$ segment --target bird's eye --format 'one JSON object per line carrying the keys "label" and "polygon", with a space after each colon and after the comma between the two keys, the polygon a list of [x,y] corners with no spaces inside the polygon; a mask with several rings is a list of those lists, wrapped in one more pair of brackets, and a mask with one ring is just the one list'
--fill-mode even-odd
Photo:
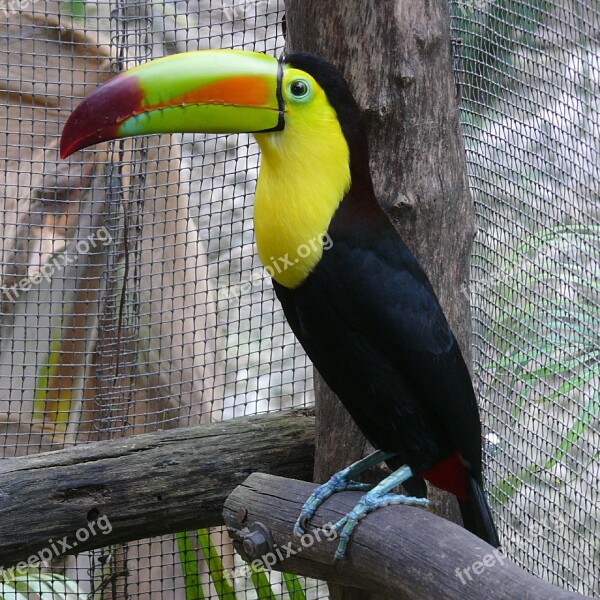
{"label": "bird's eye", "polygon": [[289,84],[288,88],[290,96],[294,99],[298,101],[305,101],[309,100],[312,96],[312,90],[309,82],[303,79],[296,79]]}

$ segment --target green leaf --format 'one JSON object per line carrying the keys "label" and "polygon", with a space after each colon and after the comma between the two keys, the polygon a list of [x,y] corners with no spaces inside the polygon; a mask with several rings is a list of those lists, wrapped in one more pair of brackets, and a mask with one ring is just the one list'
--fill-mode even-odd
{"label": "green leaf", "polygon": [[504,504],[513,498],[518,491],[523,485],[531,482],[540,471],[550,469],[560,462],[563,458],[579,440],[583,436],[593,420],[597,419],[600,412],[600,395],[596,394],[581,410],[570,429],[564,437],[552,456],[542,465],[534,464],[523,469],[519,473],[506,478],[490,488],[490,498],[494,499],[495,503]]}
{"label": "green leaf", "polygon": [[62,4],[66,7],[61,12],[67,16],[75,20],[83,20],[85,16],[86,10],[86,4],[85,0],[63,0]]}
{"label": "green leaf", "polygon": [[192,541],[186,532],[180,532],[175,535],[177,542],[179,553],[179,557],[185,583],[186,600],[204,600],[204,596],[200,576],[198,570],[198,562],[196,552],[193,546]]}
{"label": "green leaf", "polygon": [[228,575],[224,567],[219,553],[211,541],[208,529],[199,529],[197,533],[198,542],[208,566],[210,576],[215,587],[219,600],[235,600],[235,594]]}
{"label": "green leaf", "polygon": [[257,570],[251,567],[251,575],[252,581],[258,596],[258,600],[278,600],[273,592],[268,578],[263,569]]}
{"label": "green leaf", "polygon": [[306,596],[303,588],[297,576],[293,574],[287,573],[282,573],[283,578],[290,600],[306,600]]}
{"label": "green leaf", "polygon": [[549,461],[542,467],[547,470],[558,464],[567,453],[585,433],[591,422],[597,418],[600,411],[600,397],[597,393],[586,405],[580,412],[574,423]]}

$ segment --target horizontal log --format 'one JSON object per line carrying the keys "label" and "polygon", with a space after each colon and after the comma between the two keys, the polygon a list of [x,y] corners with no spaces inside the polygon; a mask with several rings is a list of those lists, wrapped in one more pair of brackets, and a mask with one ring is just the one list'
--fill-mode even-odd
{"label": "horizontal log", "polygon": [[0,461],[0,565],[8,569],[44,550],[43,556],[77,552],[121,542],[222,524],[222,509],[227,495],[251,473],[258,470],[288,476],[311,479],[314,459],[314,417],[311,411],[299,410],[242,418],[216,423],[134,436],[118,440],[98,442],[58,451]]}
{"label": "horizontal log", "polygon": [[[224,518],[237,550],[255,566],[268,565],[276,569],[362,589],[376,594],[389,594],[397,600],[451,599],[470,600],[573,600],[585,598],[578,594],[558,589],[512,564],[499,552],[464,529],[425,510],[404,506],[392,506],[380,509],[367,516],[356,529],[348,547],[346,557],[334,567],[332,562],[337,543],[330,531],[313,531],[299,539],[293,535],[292,529],[303,502],[315,488],[314,484],[263,474],[255,473],[233,491],[225,503]],[[358,492],[337,493],[325,502],[313,519],[315,529],[337,521],[353,507],[361,496]]]}

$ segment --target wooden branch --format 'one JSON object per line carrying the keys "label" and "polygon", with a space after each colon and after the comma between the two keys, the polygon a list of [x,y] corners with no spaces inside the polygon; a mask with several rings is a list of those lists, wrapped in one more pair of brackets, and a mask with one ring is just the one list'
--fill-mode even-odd
{"label": "wooden branch", "polygon": [[138,435],[126,439],[94,443],[54,452],[0,461],[0,565],[9,568],[45,549],[58,553],[73,553],[116,543],[221,524],[223,504],[228,494],[251,473],[258,470],[289,476],[311,479],[314,456],[314,418],[311,411],[299,410],[237,419],[189,428]]}
{"label": "wooden branch", "polygon": [[[389,594],[397,600],[421,600],[431,598],[470,600],[512,600],[519,598],[530,600],[573,600],[585,598],[578,594],[561,590],[519,569],[497,551],[461,527],[421,509],[403,506],[392,506],[377,510],[366,518],[357,528],[349,545],[346,557],[334,568],[332,562],[337,543],[330,531],[313,531],[299,539],[292,534],[292,527],[304,501],[315,488],[314,484],[263,474],[255,473],[232,492],[225,504],[224,517],[237,549],[248,562],[256,561],[255,566],[270,564],[274,569],[338,583],[382,594]],[[353,507],[361,496],[359,492],[345,492],[334,495],[319,510],[313,520],[314,529],[337,521]],[[285,560],[274,563],[280,555]]]}

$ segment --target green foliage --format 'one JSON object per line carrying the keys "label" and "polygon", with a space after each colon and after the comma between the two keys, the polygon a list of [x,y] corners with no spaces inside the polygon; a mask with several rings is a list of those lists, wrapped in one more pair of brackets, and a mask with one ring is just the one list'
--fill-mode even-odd
{"label": "green foliage", "polygon": [[[224,567],[221,555],[211,540],[208,529],[201,529],[196,532],[195,540],[189,533],[180,533],[176,534],[180,560],[186,588],[186,600],[204,600],[205,597],[198,565],[200,558],[204,559],[208,568],[208,574],[210,581],[216,592],[219,600],[237,600],[231,576]],[[256,570],[248,566],[248,573],[258,600],[276,600],[282,596],[276,595],[267,575],[262,569]],[[299,578],[291,574],[283,573],[282,578],[290,600],[306,600],[306,596]]]}
{"label": "green foliage", "polygon": [[204,597],[200,575],[198,569],[198,562],[195,550],[191,539],[186,532],[176,533],[181,569],[183,573],[185,584],[186,600],[204,600]]}
{"label": "green foliage", "polygon": [[76,21],[85,19],[86,8],[86,4],[85,0],[61,0],[61,13],[66,16],[71,18]]}
{"label": "green foliage", "polygon": [[271,588],[270,583],[264,571],[262,570],[254,570],[252,567],[251,572],[251,578],[258,596],[258,600],[278,600]]}
{"label": "green foliage", "polygon": [[[513,396],[509,417],[515,424],[532,405],[558,407],[571,416],[569,423],[548,450],[540,452],[537,459],[490,488],[490,495],[494,503],[503,504],[513,499],[524,486],[533,483],[541,473],[549,471],[577,450],[577,446],[599,419],[600,411],[600,392],[589,393],[600,376],[600,333],[597,325],[600,320],[600,311],[594,302],[587,302],[586,298],[598,296],[600,289],[596,281],[585,271],[586,267],[567,259],[556,264],[553,272],[540,272],[545,256],[555,256],[560,252],[570,257],[569,249],[577,248],[584,254],[600,240],[600,228],[585,228],[577,225],[550,228],[541,235],[524,239],[512,252],[506,255],[493,285],[488,288],[502,317],[492,319],[494,326],[488,333],[488,341],[497,353],[489,363],[482,366],[482,371],[492,373],[495,381],[505,381]],[[557,290],[566,280],[577,293],[574,298],[561,294],[550,295],[551,290]],[[579,397],[582,404],[574,403],[574,397]]]}
{"label": "green foliage", "polygon": [[283,577],[290,600],[306,600],[306,596],[302,587],[297,577],[294,575],[287,573],[282,573]]}
{"label": "green foliage", "polygon": [[220,555],[211,540],[208,529],[201,529],[197,531],[198,543],[208,567],[212,582],[217,592],[219,600],[235,600],[234,590],[231,584],[223,565]]}

